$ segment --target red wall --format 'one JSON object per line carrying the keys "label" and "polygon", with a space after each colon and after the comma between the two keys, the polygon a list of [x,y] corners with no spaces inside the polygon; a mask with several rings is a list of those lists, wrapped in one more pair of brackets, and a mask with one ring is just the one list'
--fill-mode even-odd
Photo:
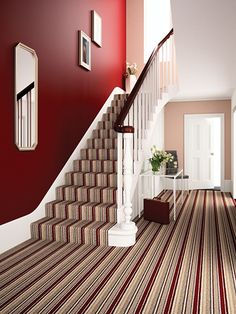
{"label": "red wall", "polygon": [[[122,74],[125,69],[125,0],[49,0],[10,0],[2,0],[0,14],[1,27],[0,46],[0,82],[1,86],[0,125],[0,163],[1,167],[0,210],[0,222],[4,223],[32,212],[38,205],[95,116],[112,90],[116,86],[122,86]],[[14,47],[19,41],[33,48],[37,53],[39,61],[39,144],[34,152],[19,152],[14,142]],[[82,30],[91,36],[91,27],[90,12],[93,8],[101,15],[103,26],[103,45],[101,49],[92,43],[92,71],[89,72],[78,66],[78,30]]]}

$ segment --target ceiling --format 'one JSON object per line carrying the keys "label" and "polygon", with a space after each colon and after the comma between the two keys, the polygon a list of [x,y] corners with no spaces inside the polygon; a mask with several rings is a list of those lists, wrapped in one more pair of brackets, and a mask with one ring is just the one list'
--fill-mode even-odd
{"label": "ceiling", "polygon": [[175,100],[220,99],[231,98],[233,91],[236,87],[236,0],[200,0],[196,1],[186,0],[171,0],[172,10],[172,15],[176,46],[177,62],[179,77],[179,92]]}

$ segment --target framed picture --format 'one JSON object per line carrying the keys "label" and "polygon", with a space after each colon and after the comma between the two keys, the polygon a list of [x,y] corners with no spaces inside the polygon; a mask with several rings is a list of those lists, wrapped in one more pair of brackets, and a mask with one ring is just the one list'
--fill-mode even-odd
{"label": "framed picture", "polygon": [[82,31],[80,29],[79,34],[79,65],[85,68],[90,71],[91,69],[91,40],[89,36]]}
{"label": "framed picture", "polygon": [[92,10],[91,12],[92,18],[92,41],[98,45],[98,46],[102,47],[102,19],[98,13],[96,11]]}

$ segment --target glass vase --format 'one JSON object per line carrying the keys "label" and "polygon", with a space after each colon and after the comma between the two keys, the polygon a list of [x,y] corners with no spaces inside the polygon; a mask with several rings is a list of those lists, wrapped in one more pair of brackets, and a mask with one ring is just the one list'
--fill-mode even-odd
{"label": "glass vase", "polygon": [[161,166],[159,162],[155,161],[153,161],[151,163],[152,171],[155,175],[156,174],[160,171],[160,166]]}

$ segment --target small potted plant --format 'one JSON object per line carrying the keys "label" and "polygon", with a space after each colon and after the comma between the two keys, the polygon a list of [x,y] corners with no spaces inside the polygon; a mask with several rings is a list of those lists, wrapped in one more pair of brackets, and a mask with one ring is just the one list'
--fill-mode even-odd
{"label": "small potted plant", "polygon": [[151,149],[152,157],[148,159],[151,165],[153,173],[157,173],[159,172],[161,167],[165,166],[167,162],[172,162],[173,160],[173,156],[169,153],[166,152],[162,150],[158,150],[156,146],[154,145]]}

